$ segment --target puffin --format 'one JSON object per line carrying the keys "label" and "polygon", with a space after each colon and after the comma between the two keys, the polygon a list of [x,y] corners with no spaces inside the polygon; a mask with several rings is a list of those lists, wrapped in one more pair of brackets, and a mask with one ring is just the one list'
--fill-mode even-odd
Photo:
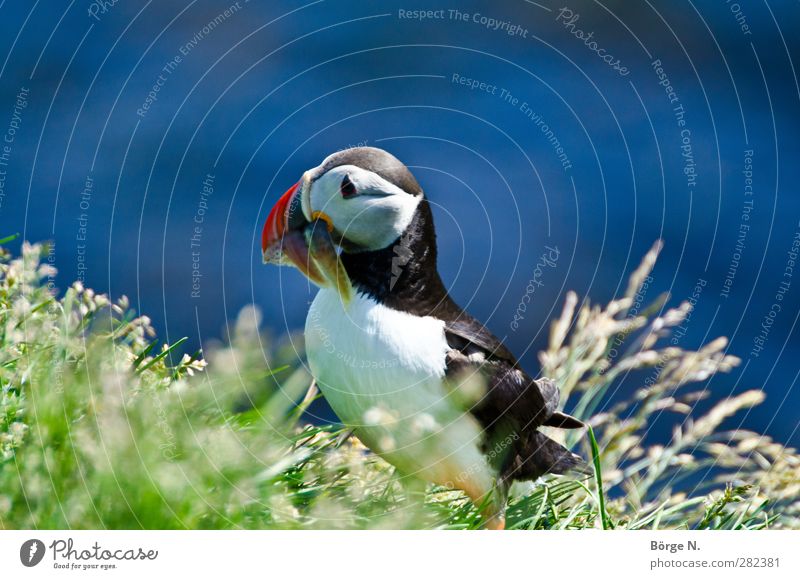
{"label": "puffin", "polygon": [[574,469],[586,473],[585,461],[539,430],[541,426],[575,430],[585,424],[558,409],[560,392],[552,379],[534,379],[521,368],[513,353],[481,323],[456,304],[438,273],[436,233],[430,204],[418,181],[402,162],[383,149],[357,146],[330,154],[320,165],[306,171],[300,180],[281,196],[266,218],[261,238],[263,263],[294,266],[319,288],[308,312],[305,328],[305,349],[309,370],[334,413],[367,447],[393,465],[403,480],[463,491],[479,509],[486,529],[504,529],[508,491],[515,481],[532,481],[547,473],[562,474]]}

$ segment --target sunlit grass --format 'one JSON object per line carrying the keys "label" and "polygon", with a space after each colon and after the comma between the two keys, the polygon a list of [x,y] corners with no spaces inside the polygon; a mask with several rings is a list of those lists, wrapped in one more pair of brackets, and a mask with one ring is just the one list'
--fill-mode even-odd
{"label": "sunlit grass", "polygon": [[[474,506],[460,493],[430,486],[422,497],[403,487],[393,469],[339,427],[308,425],[302,412],[318,395],[292,348],[263,334],[258,310],[246,307],[234,322],[230,344],[209,344],[204,354],[180,354],[182,343],[159,345],[147,318],[134,316],[124,299],[114,303],[75,283],[57,300],[46,287],[54,272],[42,259],[43,247],[24,245],[22,257],[0,256],[0,528],[479,528],[482,522]],[[725,352],[726,341],[720,338],[694,352],[669,344],[670,333],[690,311],[686,305],[667,310],[664,297],[635,313],[630,308],[656,260],[657,246],[634,274],[625,296],[605,307],[591,306],[570,293],[562,315],[554,322],[548,350],[540,355],[545,374],[557,380],[572,410],[591,424],[598,442],[581,431],[564,440],[594,464],[595,477],[551,477],[515,488],[508,508],[508,529],[651,528],[731,528],[800,527],[800,462],[795,452],[755,432],[722,430],[724,419],[764,400],[760,389],[727,398],[705,388],[710,377],[739,363]],[[630,401],[609,405],[609,394],[620,379],[639,380],[648,372],[658,372]],[[654,418],[663,412],[679,417],[671,440],[651,444],[646,434]],[[695,419],[696,402],[707,397],[720,402]]]}

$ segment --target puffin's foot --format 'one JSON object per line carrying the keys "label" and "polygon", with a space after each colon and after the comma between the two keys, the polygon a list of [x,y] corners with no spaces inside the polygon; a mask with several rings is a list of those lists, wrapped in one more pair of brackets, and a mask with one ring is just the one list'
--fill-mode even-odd
{"label": "puffin's foot", "polygon": [[488,519],[484,527],[488,530],[505,530],[505,516],[495,516]]}
{"label": "puffin's foot", "polygon": [[485,521],[484,528],[488,530],[504,530],[506,522],[506,508],[508,492],[508,486],[501,481],[498,481],[493,490],[488,494],[483,497],[482,504],[481,512]]}

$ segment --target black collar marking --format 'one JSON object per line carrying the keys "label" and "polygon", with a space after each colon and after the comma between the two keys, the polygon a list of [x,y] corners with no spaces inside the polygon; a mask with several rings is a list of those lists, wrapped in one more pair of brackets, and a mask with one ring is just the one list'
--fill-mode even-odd
{"label": "black collar marking", "polygon": [[455,344],[464,340],[481,348],[488,356],[505,360],[516,366],[517,361],[511,352],[483,325],[457,305],[450,297],[438,273],[437,266],[437,247],[432,213],[427,199],[423,198],[420,202],[411,223],[400,238],[384,249],[364,252],[342,253],[342,261],[355,288],[388,307],[418,316],[430,316],[444,320],[449,343],[459,349]]}

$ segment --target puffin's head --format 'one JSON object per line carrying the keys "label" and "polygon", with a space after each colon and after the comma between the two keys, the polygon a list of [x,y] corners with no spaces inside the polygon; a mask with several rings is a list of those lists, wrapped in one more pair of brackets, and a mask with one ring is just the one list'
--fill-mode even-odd
{"label": "puffin's head", "polygon": [[352,286],[336,250],[354,253],[384,249],[397,240],[409,225],[423,196],[421,188],[407,167],[392,155],[380,149],[369,147],[357,147],[338,152],[326,158],[321,165],[305,172],[300,180],[280,198],[269,214],[262,233],[263,262],[295,266],[317,285],[336,287],[345,303],[351,298]]}

